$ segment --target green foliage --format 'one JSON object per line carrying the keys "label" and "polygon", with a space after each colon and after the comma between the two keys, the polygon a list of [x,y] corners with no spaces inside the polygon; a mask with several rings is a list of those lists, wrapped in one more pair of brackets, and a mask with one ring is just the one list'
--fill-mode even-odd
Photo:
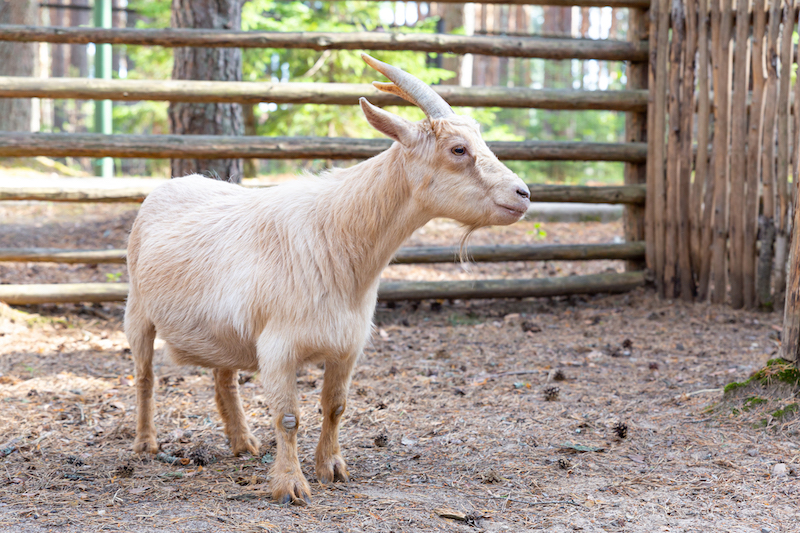
{"label": "green foliage", "polygon": [[542,223],[538,222],[534,224],[534,229],[527,232],[527,234],[533,236],[537,239],[543,239],[547,236],[547,232],[543,228]]}

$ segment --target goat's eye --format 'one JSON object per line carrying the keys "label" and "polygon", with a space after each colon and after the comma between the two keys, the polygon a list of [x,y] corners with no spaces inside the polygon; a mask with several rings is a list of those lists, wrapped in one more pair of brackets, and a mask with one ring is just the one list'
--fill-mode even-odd
{"label": "goat's eye", "polygon": [[457,146],[451,149],[452,153],[459,156],[467,154],[466,153],[466,148],[463,146]]}

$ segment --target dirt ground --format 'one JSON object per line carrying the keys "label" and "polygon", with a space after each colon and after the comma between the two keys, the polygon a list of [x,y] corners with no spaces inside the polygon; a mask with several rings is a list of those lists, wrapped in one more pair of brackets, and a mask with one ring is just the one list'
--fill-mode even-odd
{"label": "dirt ground", "polygon": [[[723,386],[749,376],[777,353],[780,316],[658,300],[645,289],[625,295],[544,299],[404,303],[377,307],[375,334],[355,375],[340,438],[352,476],[350,483],[323,486],[315,482],[313,453],[320,427],[319,396],[323,370],[312,366],[298,376],[301,393],[300,457],[315,498],[311,507],[280,506],[270,502],[266,483],[275,445],[256,376],[241,374],[244,408],[262,445],[261,457],[231,457],[214,405],[211,373],[201,368],[178,367],[157,355],[157,425],[164,455],[158,460],[132,454],[135,403],[130,354],[122,330],[122,304],[0,308],[0,532],[154,531],[238,531],[359,532],[455,531],[800,532],[798,420],[767,415],[792,401],[789,397],[770,397],[758,412],[732,408],[723,398]],[[69,206],[48,204],[0,205],[0,247],[122,248],[136,206]],[[393,266],[385,274],[391,279],[447,279],[581,274],[623,268],[619,261],[583,263],[516,263],[489,265]],[[479,231],[471,242],[609,242],[621,233],[620,224],[529,224]],[[69,265],[0,263],[0,282],[13,283],[126,280],[122,265]],[[449,222],[436,221],[414,235],[412,244],[458,244],[459,229]]]}

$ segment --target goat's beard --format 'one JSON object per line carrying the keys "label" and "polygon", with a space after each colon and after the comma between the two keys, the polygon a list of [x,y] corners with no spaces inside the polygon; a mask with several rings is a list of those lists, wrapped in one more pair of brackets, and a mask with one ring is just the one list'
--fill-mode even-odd
{"label": "goat's beard", "polygon": [[474,225],[470,226],[465,226],[465,231],[460,240],[459,253],[459,259],[461,266],[465,271],[469,272],[470,270],[469,266],[471,263],[468,251],[469,240],[471,236],[481,226]]}

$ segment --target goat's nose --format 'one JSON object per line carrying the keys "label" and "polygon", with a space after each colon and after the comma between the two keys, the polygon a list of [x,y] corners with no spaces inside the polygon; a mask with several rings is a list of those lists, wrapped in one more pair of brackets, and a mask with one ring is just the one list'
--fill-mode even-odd
{"label": "goat's nose", "polygon": [[518,187],[516,191],[516,194],[523,198],[528,199],[530,198],[530,193],[528,189],[523,187]]}

